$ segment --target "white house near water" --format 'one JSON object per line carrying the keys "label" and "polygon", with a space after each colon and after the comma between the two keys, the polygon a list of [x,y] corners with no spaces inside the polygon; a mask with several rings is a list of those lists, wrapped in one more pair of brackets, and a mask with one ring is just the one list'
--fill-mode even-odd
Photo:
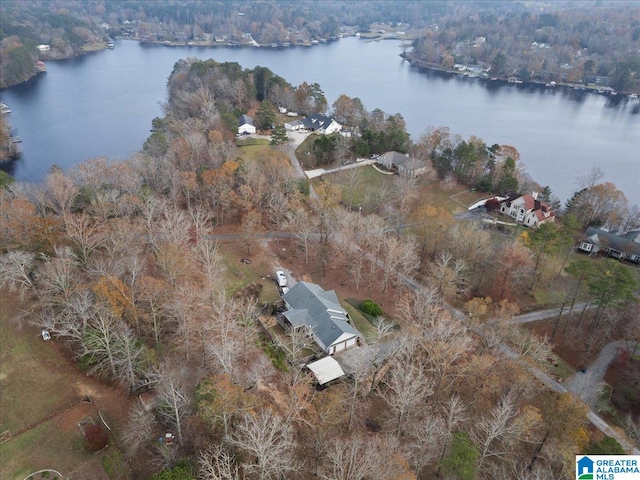
{"label": "white house near water", "polygon": [[301,120],[305,128],[316,133],[328,135],[340,132],[342,128],[342,125],[333,119],[317,113],[311,115],[308,117]]}

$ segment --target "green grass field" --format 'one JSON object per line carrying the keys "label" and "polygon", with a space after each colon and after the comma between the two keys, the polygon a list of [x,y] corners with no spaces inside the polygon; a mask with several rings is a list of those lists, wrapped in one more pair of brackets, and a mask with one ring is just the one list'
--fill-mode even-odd
{"label": "green grass field", "polygon": [[[3,308],[0,314],[0,325],[1,329],[0,344],[0,433],[9,430],[13,434],[24,428],[37,422],[59,407],[76,401],[83,395],[74,388],[76,373],[69,372],[66,367],[58,364],[58,357],[52,345],[43,341],[36,330],[30,327],[20,330],[9,320],[7,310]],[[6,297],[2,297],[3,304],[8,305],[11,300]]]}
{"label": "green grass field", "polygon": [[27,432],[0,445],[0,478],[11,479],[15,478],[20,479],[33,472],[41,469],[50,468],[65,474],[74,470],[81,462],[89,460],[94,456],[85,449],[84,438],[78,428],[62,431],[57,428],[52,419]]}

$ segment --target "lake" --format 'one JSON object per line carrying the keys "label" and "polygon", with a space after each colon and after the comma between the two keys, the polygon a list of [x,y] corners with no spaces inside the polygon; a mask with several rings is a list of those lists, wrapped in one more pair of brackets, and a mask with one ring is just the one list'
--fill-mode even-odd
{"label": "lake", "polygon": [[87,159],[101,156],[122,159],[141,149],[154,117],[162,115],[161,103],[166,100],[166,82],[176,60],[190,56],[222,62],[233,61],[247,68],[264,65],[296,86],[304,81],[320,83],[330,104],[342,93],[361,99],[368,110],[379,108],[390,114],[402,113],[412,138],[416,141],[428,126],[448,126],[452,132],[467,138],[474,134],[490,145],[495,143],[513,145],[518,149],[527,171],[540,184],[549,186],[563,202],[576,190],[577,178],[598,165],[605,173],[605,179],[616,184],[633,203],[640,204],[640,117],[632,102],[624,99],[613,107],[604,96],[585,94],[578,96],[558,90],[507,85],[496,86],[493,82],[419,71],[400,58],[398,41],[369,42],[351,37],[309,48],[195,48],[146,45],[126,40],[116,41],[116,48],[65,60],[47,62],[48,71],[23,84],[1,91],[0,97],[13,111],[8,118],[15,134],[22,138],[23,158],[3,168],[22,181],[40,181],[53,164],[66,168]]}

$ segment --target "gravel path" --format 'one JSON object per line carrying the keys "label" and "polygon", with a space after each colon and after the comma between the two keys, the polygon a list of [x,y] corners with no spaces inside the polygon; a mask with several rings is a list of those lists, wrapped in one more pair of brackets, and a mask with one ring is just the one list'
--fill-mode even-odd
{"label": "gravel path", "polygon": [[564,386],[582,400],[593,409],[595,409],[602,390],[602,385],[603,379],[609,365],[616,356],[618,349],[625,346],[625,341],[617,341],[608,344],[603,347],[598,356],[591,364],[582,371],[578,371],[564,382]]}

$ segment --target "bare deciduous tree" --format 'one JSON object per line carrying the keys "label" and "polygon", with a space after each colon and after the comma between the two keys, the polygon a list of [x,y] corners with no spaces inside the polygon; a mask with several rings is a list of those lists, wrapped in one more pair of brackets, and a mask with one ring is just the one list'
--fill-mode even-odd
{"label": "bare deciduous tree", "polygon": [[33,254],[15,250],[0,256],[0,287],[8,286],[10,291],[19,290],[23,298],[27,290],[33,290],[34,286],[31,275],[35,267],[35,258]]}
{"label": "bare deciduous tree", "polygon": [[395,424],[395,434],[397,438],[405,434],[405,425],[412,415],[417,407],[425,403],[427,399],[433,392],[433,382],[424,375],[422,366],[412,362],[409,363],[399,362],[398,365],[391,368],[385,377],[384,381],[387,388],[383,397],[394,413],[393,423]]}
{"label": "bare deciduous tree", "polygon": [[216,444],[199,453],[198,466],[198,480],[241,480],[241,476],[237,465],[236,465],[234,456],[227,452],[221,444]]}
{"label": "bare deciduous tree", "polygon": [[246,461],[243,466],[245,471],[253,478],[261,480],[268,480],[282,478],[286,473],[297,470],[297,464],[294,453],[296,445],[291,425],[280,416],[268,409],[257,412],[251,412],[244,415],[236,430],[232,435],[231,442],[247,454]]}
{"label": "bare deciduous tree", "polygon": [[163,364],[154,372],[149,375],[156,384],[156,389],[162,402],[157,410],[161,418],[170,425],[176,428],[179,445],[184,445],[183,431],[182,430],[185,419],[189,412],[190,402],[190,397],[186,383],[186,373],[182,367],[177,367],[173,368],[166,364]]}
{"label": "bare deciduous tree", "polygon": [[130,413],[127,424],[123,431],[122,437],[123,441],[127,448],[126,453],[128,457],[135,457],[139,451],[153,443],[156,439],[154,432],[157,426],[152,413],[146,410],[142,404],[137,402]]}

